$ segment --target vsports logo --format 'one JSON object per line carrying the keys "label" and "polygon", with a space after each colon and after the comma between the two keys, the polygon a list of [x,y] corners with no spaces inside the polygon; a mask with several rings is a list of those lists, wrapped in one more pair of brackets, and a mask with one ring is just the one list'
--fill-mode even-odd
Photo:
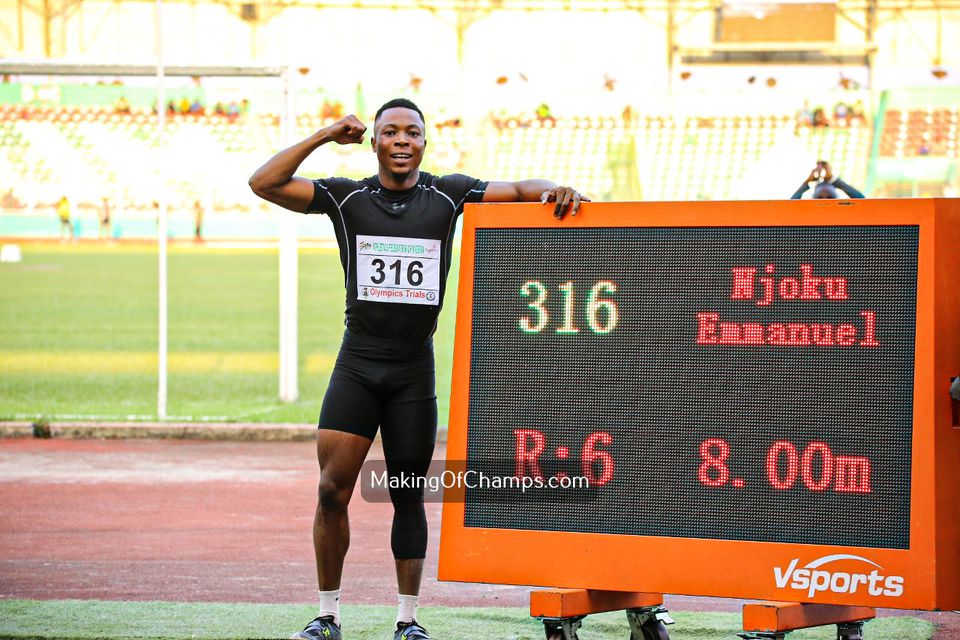
{"label": "vsports logo", "polygon": [[[881,596],[898,597],[902,595],[904,578],[900,576],[886,576],[881,573],[883,567],[863,557],[845,554],[839,554],[822,557],[810,562],[801,568],[797,568],[800,559],[793,559],[787,568],[774,567],[774,571],[777,588],[782,589],[789,588],[807,592],[807,596],[812,598],[818,592],[830,591],[834,593],[851,594],[856,593],[862,586],[871,596]],[[857,561],[876,567],[868,573],[858,573],[834,571],[819,568],[837,561]]]}

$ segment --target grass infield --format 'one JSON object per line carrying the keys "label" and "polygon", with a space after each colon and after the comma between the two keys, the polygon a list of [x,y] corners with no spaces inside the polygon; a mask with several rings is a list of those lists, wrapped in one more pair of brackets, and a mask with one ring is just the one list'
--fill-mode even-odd
{"label": "grass infield", "polygon": [[[156,248],[149,245],[79,245],[25,244],[21,264],[0,264],[0,420],[151,420],[156,418],[158,318],[158,272]],[[173,245],[169,257],[169,306],[168,413],[170,418],[191,421],[229,421],[315,423],[343,332],[344,291],[342,271],[336,250],[306,249],[300,252],[299,287],[299,358],[300,402],[289,404],[278,402],[278,253],[269,249],[231,249]],[[447,421],[457,270],[455,261],[435,342],[438,395],[441,423]]]}
{"label": "grass infield", "polygon": [[[0,638],[35,639],[144,639],[163,638],[173,640],[264,638],[286,638],[315,616],[316,607],[311,605],[215,604],[201,603],[3,600],[0,604]],[[423,607],[417,617],[435,638],[446,640],[481,638],[492,640],[540,640],[544,637],[541,624],[528,616],[527,610],[515,608],[473,608]],[[733,640],[740,629],[739,614],[718,613],[670,612],[676,623],[668,629],[675,640]],[[346,605],[343,610],[343,624],[349,640],[385,640],[390,639],[396,607],[364,605]],[[865,636],[871,640],[929,640],[934,630],[933,624],[915,618],[889,617],[866,622]],[[625,616],[621,611],[587,617],[579,635],[585,640],[624,640],[629,637]],[[830,626],[790,633],[790,640],[834,640],[837,628]]]}

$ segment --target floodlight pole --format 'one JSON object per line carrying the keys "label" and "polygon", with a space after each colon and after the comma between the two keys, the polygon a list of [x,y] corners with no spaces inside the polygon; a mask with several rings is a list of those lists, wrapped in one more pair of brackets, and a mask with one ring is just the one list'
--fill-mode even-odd
{"label": "floodlight pole", "polygon": [[[297,219],[289,212],[282,212],[280,218],[279,241],[279,336],[280,340],[279,397],[282,402],[292,403],[298,399],[298,258]],[[292,67],[287,67],[283,75],[283,97],[282,126],[283,146],[289,146],[293,144],[295,117]]]}
{"label": "floodlight pole", "polygon": [[157,414],[160,421],[165,420],[167,415],[168,296],[167,269],[167,203],[165,177],[165,105],[162,27],[162,0],[155,0],[155,29],[157,64],[156,74],[157,82],[157,139],[159,159],[157,173],[159,187],[157,232],[158,236],[159,276],[159,321]]}

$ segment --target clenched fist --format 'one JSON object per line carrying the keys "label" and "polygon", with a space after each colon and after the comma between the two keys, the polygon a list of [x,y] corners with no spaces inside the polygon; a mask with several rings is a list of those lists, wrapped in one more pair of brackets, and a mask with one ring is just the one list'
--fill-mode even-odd
{"label": "clenched fist", "polygon": [[366,127],[357,117],[352,114],[346,116],[325,129],[325,137],[329,140],[342,145],[353,144],[358,144],[362,142]]}

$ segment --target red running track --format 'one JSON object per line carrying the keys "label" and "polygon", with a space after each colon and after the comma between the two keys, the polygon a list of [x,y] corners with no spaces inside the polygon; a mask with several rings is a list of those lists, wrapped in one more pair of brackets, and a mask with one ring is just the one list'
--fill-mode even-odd
{"label": "red running track", "polygon": [[[63,598],[227,602],[300,603],[317,601],[311,534],[318,473],[314,443],[217,442],[173,440],[64,440],[0,439],[0,598],[59,599]],[[346,603],[395,603],[396,587],[390,544],[391,504],[366,502],[357,492],[350,506],[352,538],[342,587]],[[525,606],[527,590],[515,587],[439,583],[429,578],[421,591],[424,603]],[[435,577],[441,504],[428,504],[431,540],[425,575]]]}
{"label": "red running track", "polygon": [[[283,603],[316,602],[316,583],[311,537],[317,475],[314,443],[159,440],[74,440],[0,439],[0,598]],[[342,586],[344,603],[394,604],[397,598],[390,544],[391,504],[366,502],[357,491],[350,508],[352,539]],[[423,604],[462,606],[528,606],[528,587],[443,583],[436,581],[440,504],[426,505],[431,534],[421,598]],[[669,609],[740,612],[741,600],[668,596]],[[936,640],[960,639],[960,615],[952,613],[917,613],[941,626]],[[375,448],[370,458],[383,458]]]}

